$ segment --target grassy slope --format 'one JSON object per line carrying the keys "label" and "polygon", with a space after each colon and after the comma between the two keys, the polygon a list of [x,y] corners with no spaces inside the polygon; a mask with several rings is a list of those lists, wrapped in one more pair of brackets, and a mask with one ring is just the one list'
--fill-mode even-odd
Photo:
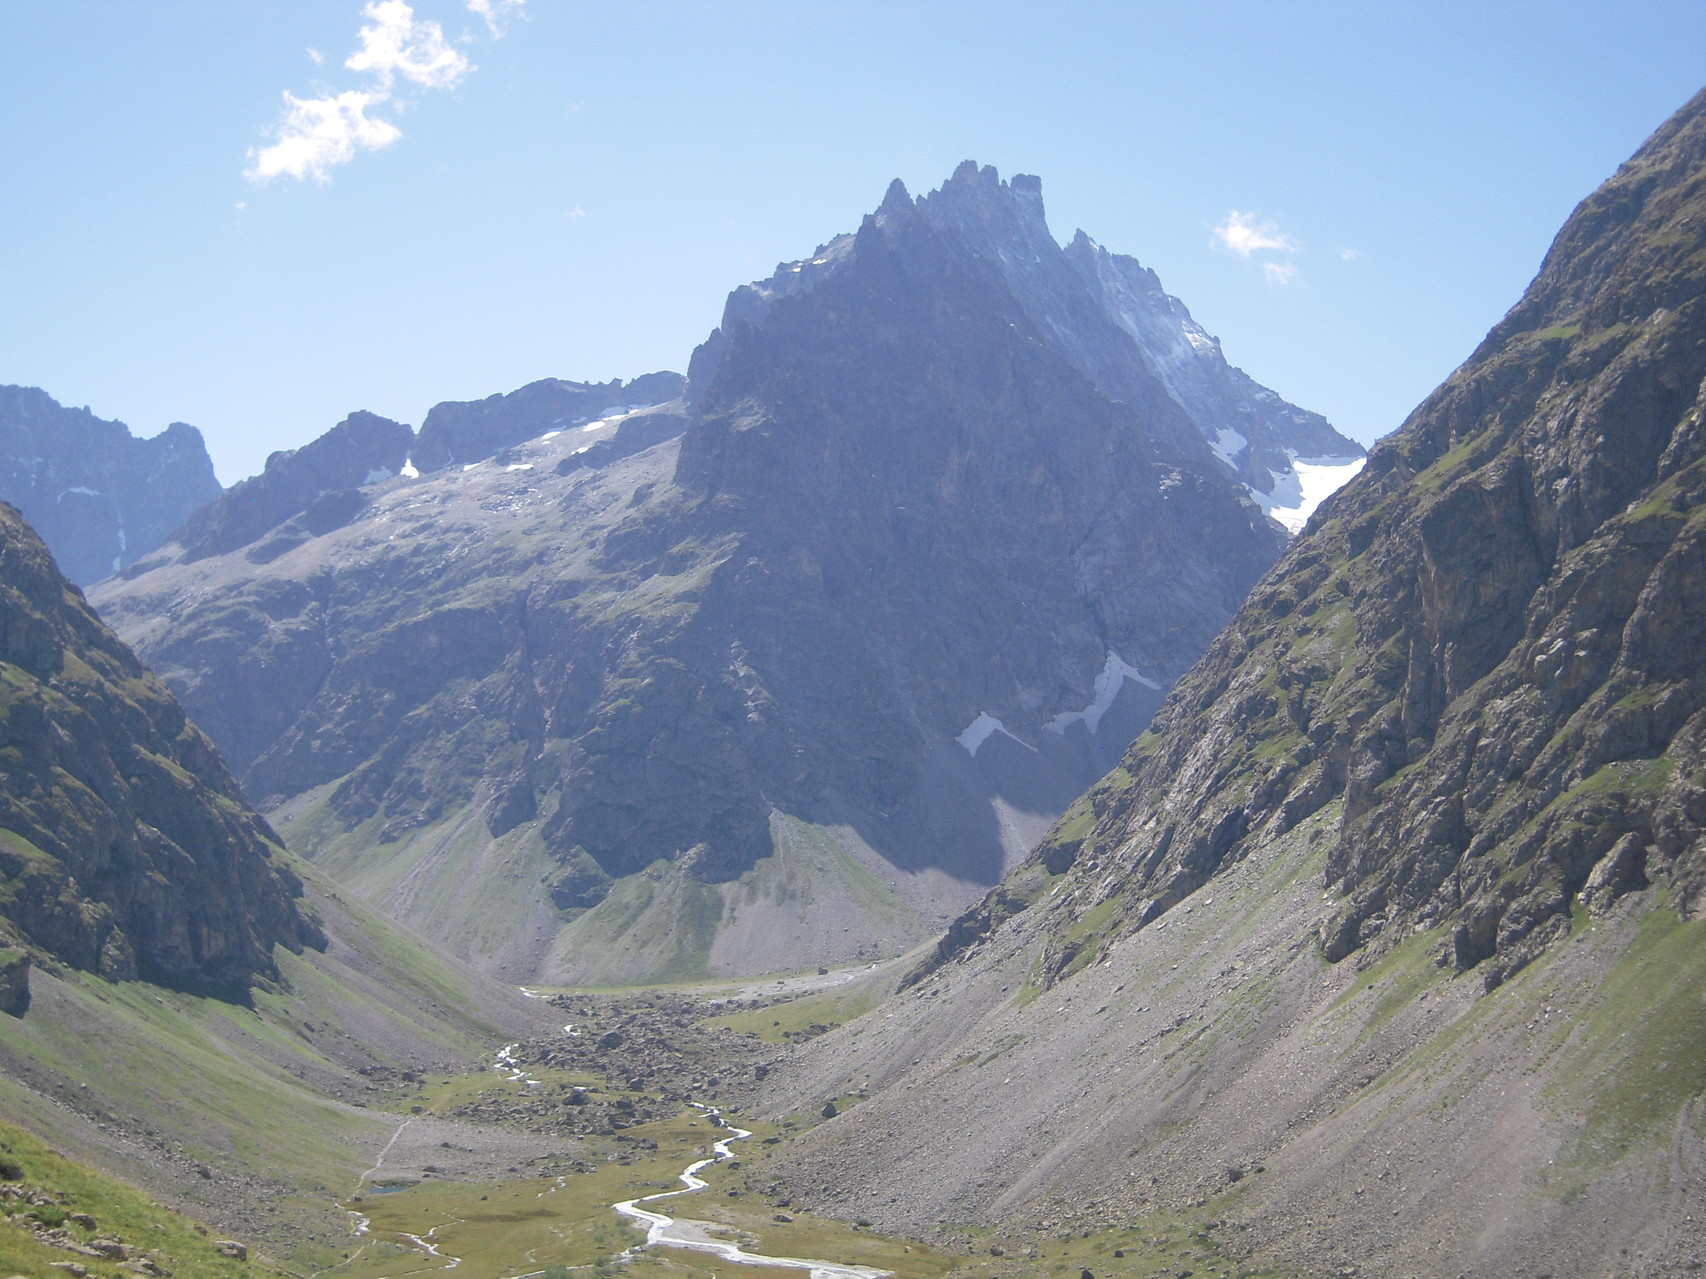
{"label": "grassy slope", "polygon": [[537,822],[529,822],[496,839],[489,835],[477,805],[467,805],[390,843],[378,843],[379,816],[346,831],[322,793],[292,807],[292,815],[278,824],[290,847],[313,850],[313,864],[327,876],[404,924],[431,934],[435,945],[486,972],[502,971],[519,981],[525,979],[559,921],[544,892],[543,881],[557,868],[540,841]]}
{"label": "grassy slope", "polygon": [[[134,1274],[115,1259],[97,1259],[42,1242],[27,1225],[30,1216],[48,1223],[60,1222],[70,1213],[93,1218],[93,1229],[80,1222],[63,1221],[69,1238],[85,1245],[96,1238],[120,1242],[136,1256],[148,1256],[179,1279],[257,1279],[282,1273],[260,1258],[242,1260],[219,1253],[208,1229],[122,1184],[63,1158],[30,1133],[0,1122],[0,1158],[18,1175],[4,1183],[10,1196],[2,1202],[8,1214],[0,1218],[0,1273],[27,1275],[49,1275],[56,1264],[73,1260],[101,1279]],[[52,1202],[30,1203],[22,1195]]]}
{"label": "grassy slope", "polygon": [[68,1154],[106,1166],[216,1218],[245,1195],[263,1190],[276,1203],[276,1224],[322,1233],[342,1223],[330,1203],[355,1180],[394,1127],[393,1118],[355,1106],[364,1084],[357,1066],[444,1067],[479,1057],[532,1023],[532,1011],[519,996],[432,953],[405,931],[325,884],[312,868],[299,865],[333,940],[326,954],[278,952],[283,983],[256,991],[250,1008],[132,983],[113,984],[72,970],[36,971],[33,1006],[23,1019],[0,1018],[0,1115],[54,1139]]}
{"label": "grassy slope", "polygon": [[481,970],[548,985],[606,985],[674,983],[796,969],[812,955],[830,964],[900,954],[927,936],[931,926],[892,884],[877,877],[824,828],[779,813],[772,820],[774,851],[734,883],[706,885],[669,862],[619,880],[606,900],[590,910],[567,913],[554,909],[543,886],[557,866],[544,849],[535,820],[493,840],[473,804],[382,846],[377,841],[378,816],[346,832],[320,793],[274,817],[291,847],[313,849],[313,866],[357,897],[433,937],[436,944]]}
{"label": "grassy slope", "polygon": [[825,963],[897,955],[928,935],[929,927],[889,884],[875,877],[824,828],[779,814],[772,818],[773,852],[736,881],[726,884],[701,884],[672,863],[658,863],[642,874],[621,879],[608,899],[571,921],[562,931],[543,969],[542,980],[551,983],[621,984],[689,981],[798,969],[806,956],[822,955]]}

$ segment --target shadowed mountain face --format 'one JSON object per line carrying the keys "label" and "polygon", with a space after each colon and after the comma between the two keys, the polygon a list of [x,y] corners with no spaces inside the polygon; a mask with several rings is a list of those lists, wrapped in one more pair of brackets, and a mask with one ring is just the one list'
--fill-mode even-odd
{"label": "shadowed mountain face", "polygon": [[83,586],[115,573],[159,547],[190,512],[221,494],[219,485],[197,429],[177,422],[152,439],[135,439],[124,424],[97,419],[86,409],[65,408],[37,388],[0,386],[0,499],[18,506],[48,545],[63,573]]}
{"label": "shadowed mountain face", "polygon": [[797,1199],[889,1223],[1003,1218],[1037,1227],[1114,1222],[1157,1209],[1195,1219],[1232,1256],[1315,1274],[1354,1264],[1359,1274],[1675,1274],[1706,1253],[1700,1101],[1706,1078],[1706,541],[1706,94],[1700,95],[1573,213],[1528,292],[1459,371],[1371,453],[1364,473],[1326,503],[1114,770],[1073,807],[1030,861],[952,927],[935,954],[881,1013],[817,1044],[772,1100],[784,1112],[869,1081],[874,1098],[783,1155]]}
{"label": "shadowed mountain face", "polygon": [[[722,325],[695,355],[684,401],[580,423],[561,383],[540,383],[505,398],[435,409],[415,445],[416,474],[365,487],[339,526],[316,532],[297,517],[258,543],[207,558],[164,556],[99,596],[100,606],[171,682],[294,841],[431,935],[519,976],[614,979],[787,967],[904,949],[994,881],[1141,729],[1169,683],[1194,661],[1286,541],[1207,442],[1217,433],[1186,408],[1056,245],[1046,299],[1002,264],[1045,230],[1034,182],[1009,186],[972,166],[922,202],[896,188],[861,230],[731,296]],[[454,443],[437,471],[419,464],[430,434],[503,450],[474,462]],[[994,219],[974,234],[931,203],[964,199]]]}
{"label": "shadowed mountain face", "polygon": [[[903,832],[927,827],[929,760],[985,712],[1034,744],[1051,723],[1095,701],[1094,682],[1112,657],[1168,679],[1200,651],[1280,544],[1277,534],[1219,473],[1182,413],[1152,381],[1142,410],[1109,399],[1043,341],[1005,281],[957,237],[937,231],[904,200],[892,200],[836,251],[837,269],[746,321],[737,302],[716,340],[722,350],[681,443],[675,511],[637,514],[609,536],[606,561],[649,576],[690,536],[718,541],[719,578],[690,630],[670,642],[698,646],[687,665],[715,677],[716,696],[734,712],[708,732],[736,748],[761,785],[721,845],[735,870],[765,851],[770,805],[801,813],[845,804],[894,861],[928,859],[947,831],[913,843]],[[634,821],[606,834],[601,773],[631,770],[638,761],[614,749],[587,752],[553,828],[598,856],[630,856],[636,868],[676,845],[645,835],[661,796],[630,795]],[[951,867],[960,878],[990,880],[1002,871],[1000,845],[991,841],[980,860]]]}
{"label": "shadowed mountain face", "polygon": [[318,929],[297,907],[300,885],[289,871],[274,864],[276,837],[247,806],[208,740],[187,722],[172,696],[96,618],[74,586],[61,577],[42,543],[14,509],[0,506],[0,924],[10,941],[56,961],[118,980],[139,977],[189,991],[240,997],[255,976],[275,973],[272,946],[318,943]]}

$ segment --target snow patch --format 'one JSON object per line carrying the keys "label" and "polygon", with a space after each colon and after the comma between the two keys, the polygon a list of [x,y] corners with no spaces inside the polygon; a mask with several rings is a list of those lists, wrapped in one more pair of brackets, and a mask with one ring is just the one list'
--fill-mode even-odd
{"label": "snow patch", "polygon": [[529,471],[534,469],[534,464],[530,463],[513,463],[505,466],[506,472]]}
{"label": "snow patch", "polygon": [[1236,469],[1235,457],[1247,447],[1248,440],[1237,431],[1228,427],[1221,427],[1214,440],[1210,442],[1210,447],[1223,463]]}
{"label": "snow patch", "polygon": [[392,477],[393,473],[387,468],[380,467],[369,470],[362,482],[363,487],[380,483]]}
{"label": "snow patch", "polygon": [[1061,735],[1074,723],[1083,722],[1093,736],[1099,729],[1100,721],[1110,709],[1128,678],[1153,690],[1160,690],[1161,684],[1143,674],[1110,650],[1107,655],[1104,667],[1095,680],[1093,699],[1083,711],[1063,713],[1054,717],[1044,728]]}
{"label": "snow patch", "polygon": [[1001,721],[986,712],[980,712],[978,716],[954,739],[975,758],[980,748],[994,733],[999,732],[1029,749],[1035,750],[1008,731]]}
{"label": "snow patch", "polygon": [[420,478],[420,471],[413,465],[412,457],[406,459],[399,473],[402,477],[411,479]]}
{"label": "snow patch", "polygon": [[1263,510],[1293,534],[1299,533],[1319,505],[1357,474],[1365,464],[1366,457],[1302,459],[1288,449],[1290,468],[1276,475],[1273,492],[1265,494],[1249,488],[1252,497]]}

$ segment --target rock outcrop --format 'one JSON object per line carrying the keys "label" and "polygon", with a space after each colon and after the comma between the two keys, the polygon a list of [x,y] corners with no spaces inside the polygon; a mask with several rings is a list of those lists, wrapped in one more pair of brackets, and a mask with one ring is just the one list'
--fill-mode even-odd
{"label": "rock outcrop", "polygon": [[157,548],[192,511],[218,496],[221,490],[198,430],[178,422],[150,439],[136,439],[123,423],[95,418],[88,410],[63,407],[38,388],[0,386],[0,498],[19,508],[46,542],[62,572],[83,586],[118,572]]}
{"label": "rock outcrop", "polygon": [[[298,907],[299,883],[275,858],[277,838],[248,807],[210,743],[185,717],[171,695],[99,621],[16,510],[0,505],[0,923],[9,941],[55,961],[119,980],[138,977],[186,990],[242,999],[255,977],[274,973],[273,945],[299,948],[319,941],[318,928]],[[27,963],[7,1005],[27,1000]]]}
{"label": "rock outcrop", "polygon": [[1192,427],[1262,506],[1295,533],[1324,495],[1355,472],[1365,451],[1318,415],[1291,404],[1226,362],[1218,340],[1202,329],[1179,299],[1167,294],[1156,274],[1131,257],[1109,252],[1080,230],[1064,251],[1055,242],[1045,222],[1040,182],[1033,176],[1017,175],[1004,184],[993,169],[967,161],[942,188],[918,201],[919,213],[935,227],[957,238],[1002,275],[1047,343],[1093,381],[1104,394],[1142,407],[1160,389],[1184,411]]}

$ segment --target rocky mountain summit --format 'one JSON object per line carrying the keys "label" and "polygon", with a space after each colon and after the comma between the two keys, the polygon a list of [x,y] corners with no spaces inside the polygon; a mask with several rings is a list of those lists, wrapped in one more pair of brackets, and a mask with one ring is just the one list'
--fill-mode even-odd
{"label": "rocky mountain summit", "polygon": [[985,1220],[1074,1229],[1159,1211],[1194,1220],[1224,1254],[1313,1273],[1674,1275],[1706,1256],[1700,1101],[1706,1077],[1706,531],[1706,92],[1675,116],[1567,221],[1528,292],[1467,361],[1318,513],[1114,770],[1069,811],[1030,861],[963,917],[882,1011],[812,1046],[817,1068],[781,1078],[769,1104],[797,1110],[860,1079],[884,1081],[871,1101],[819,1129],[786,1156],[799,1194],[887,1224]]}
{"label": "rocky mountain summit", "polygon": [[[1221,428],[1182,404],[1057,246],[1049,282],[1069,303],[1032,298],[1042,286],[1004,269],[1000,236],[963,228],[954,200],[1010,217],[1009,258],[1045,227],[1033,188],[972,167],[920,202],[895,189],[860,230],[730,296],[723,322],[694,356],[682,398],[634,412],[635,398],[682,389],[666,375],[606,386],[540,382],[508,396],[434,409],[413,446],[411,470],[340,499],[316,530],[306,508],[256,541],[205,557],[169,550],[128,581],[102,588],[97,604],[164,675],[294,843],[417,927],[500,972],[608,979],[761,970],[896,952],[917,941],[1002,875],[1081,788],[1111,765],[1285,543],[1209,443]],[[614,402],[588,422],[594,392]],[[1302,426],[1287,447],[1317,448]]]}
{"label": "rocky mountain summit", "polygon": [[1261,506],[1295,533],[1320,499],[1355,472],[1365,450],[1332,428],[1323,417],[1290,404],[1226,361],[1219,343],[1194,320],[1182,301],[1166,293],[1157,275],[1130,256],[1111,253],[1079,229],[1064,251],[1056,244],[1046,225],[1039,179],[1023,174],[1003,184],[994,169],[967,161],[941,189],[917,201],[922,217],[996,266],[1048,342],[1110,397],[1141,405],[1154,379],[1186,413],[1191,424]]}
{"label": "rocky mountain summit", "polygon": [[178,422],[150,439],[136,439],[123,423],[98,419],[87,410],[64,407],[36,387],[0,386],[0,498],[21,510],[47,544],[62,572],[83,586],[120,571],[158,547],[191,512],[222,492],[198,430]]}
{"label": "rocky mountain summit", "polygon": [[299,948],[321,941],[317,926],[296,904],[301,888],[292,872],[276,863],[277,837],[248,807],[214,750],[165,689],[99,621],[16,510],[0,505],[0,926],[9,944],[41,959],[123,980],[138,977],[180,989],[242,998],[254,977],[274,973],[273,945]]}

